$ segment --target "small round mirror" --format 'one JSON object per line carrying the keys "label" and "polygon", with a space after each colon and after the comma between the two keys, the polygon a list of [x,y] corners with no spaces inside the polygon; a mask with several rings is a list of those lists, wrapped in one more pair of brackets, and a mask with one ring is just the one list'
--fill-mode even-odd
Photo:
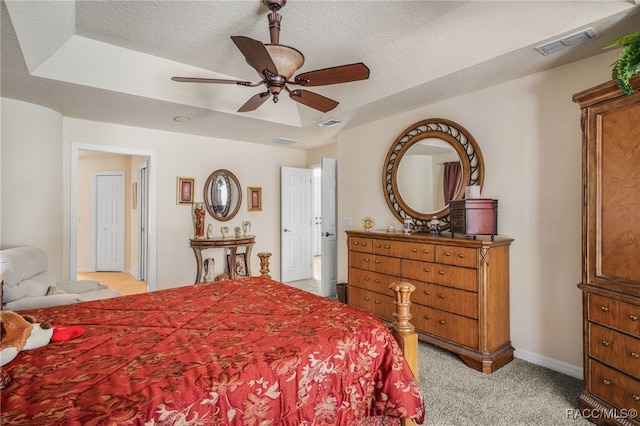
{"label": "small round mirror", "polygon": [[233,218],[238,212],[241,202],[242,195],[239,182],[235,175],[227,170],[221,169],[212,173],[208,178],[205,184],[204,193],[205,206],[210,215],[214,218],[221,221],[227,221]]}

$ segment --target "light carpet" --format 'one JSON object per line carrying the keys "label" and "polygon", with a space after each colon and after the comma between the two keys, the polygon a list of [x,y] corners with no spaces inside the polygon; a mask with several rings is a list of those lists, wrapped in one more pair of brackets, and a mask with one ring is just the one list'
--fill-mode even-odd
{"label": "light carpet", "polygon": [[583,381],[519,359],[515,359],[492,374],[482,373],[468,367],[456,355],[419,341],[419,381],[424,394],[426,413],[425,425],[442,426],[565,426],[583,426],[592,424],[579,416],[577,400],[583,389]]}

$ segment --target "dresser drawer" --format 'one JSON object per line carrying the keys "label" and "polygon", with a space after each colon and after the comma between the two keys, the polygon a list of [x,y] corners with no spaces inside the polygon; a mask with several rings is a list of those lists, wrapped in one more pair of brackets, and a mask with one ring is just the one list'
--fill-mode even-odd
{"label": "dresser drawer", "polygon": [[395,311],[394,298],[390,296],[386,296],[381,294],[349,285],[348,288],[348,300],[350,305],[360,308],[392,321],[393,319],[393,312]]}
{"label": "dresser drawer", "polygon": [[402,247],[403,243],[401,242],[388,240],[374,239],[373,242],[373,253],[378,254],[389,256],[400,257],[402,256]]}
{"label": "dresser drawer", "polygon": [[349,249],[354,251],[365,252],[371,253],[373,245],[371,238],[349,237]]}
{"label": "dresser drawer", "polygon": [[350,260],[350,265],[356,268],[375,271],[392,275],[400,275],[400,264],[401,260],[398,258],[394,258],[372,254],[356,252],[349,252]]}
{"label": "dresser drawer", "polygon": [[589,323],[589,355],[617,369],[625,372],[640,379],[640,339],[600,326],[594,323]]}
{"label": "dresser drawer", "polygon": [[416,243],[410,242],[403,242],[402,247],[401,257],[408,259],[412,259],[431,262],[435,261],[435,245],[433,244]]}
{"label": "dresser drawer", "polygon": [[453,313],[476,319],[478,318],[478,298],[476,293],[438,285],[434,284],[418,282],[411,282],[417,287],[412,296],[412,303],[421,304],[436,308]]}
{"label": "dresser drawer", "polygon": [[402,279],[411,282],[412,279],[425,282],[434,283],[470,291],[477,291],[477,270],[434,263],[416,261],[403,259],[402,262]]}
{"label": "dresser drawer", "polygon": [[389,295],[394,296],[393,291],[389,289],[390,283],[402,281],[399,276],[388,275],[366,270],[354,268],[349,268],[349,285],[351,285]]}
{"label": "dresser drawer", "polygon": [[640,337],[640,306],[620,301],[599,295],[590,293],[588,303],[589,320],[593,321],[624,332]]}
{"label": "dresser drawer", "polygon": [[623,409],[629,410],[633,409],[640,413],[640,381],[633,378],[606,366],[594,360],[589,360],[589,379],[591,392],[595,395],[608,402],[620,410]]}
{"label": "dresser drawer", "polygon": [[453,246],[437,245],[436,248],[436,262],[446,264],[472,268],[477,268],[477,251],[473,248],[469,248]]}
{"label": "dresser drawer", "polygon": [[478,322],[472,319],[446,312],[437,309],[415,304],[411,304],[411,311],[413,315],[412,322],[417,329],[453,342],[472,348],[478,348]]}

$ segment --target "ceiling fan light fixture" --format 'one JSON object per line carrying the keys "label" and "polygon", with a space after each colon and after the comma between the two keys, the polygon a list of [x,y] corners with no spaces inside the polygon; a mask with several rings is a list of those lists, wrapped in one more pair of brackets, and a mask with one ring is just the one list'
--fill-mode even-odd
{"label": "ceiling fan light fixture", "polygon": [[289,80],[293,75],[304,63],[304,57],[302,53],[296,49],[285,45],[277,44],[265,44],[266,49],[274,63],[277,69],[278,74]]}

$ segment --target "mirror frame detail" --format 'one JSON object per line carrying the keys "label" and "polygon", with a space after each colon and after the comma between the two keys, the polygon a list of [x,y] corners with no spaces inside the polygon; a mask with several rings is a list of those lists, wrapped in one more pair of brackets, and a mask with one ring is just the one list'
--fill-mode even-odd
{"label": "mirror frame detail", "polygon": [[[215,219],[221,221],[227,221],[232,219],[238,213],[242,200],[242,193],[240,183],[234,174],[227,170],[223,169],[220,169],[213,172],[207,179],[204,186],[204,194],[205,206],[209,214]],[[228,201],[230,204],[225,215],[221,215],[213,208],[211,196],[211,186],[220,175],[224,175],[229,183],[230,198]],[[233,204],[235,200],[235,206]]]}
{"label": "mirror frame detail", "polygon": [[383,190],[386,195],[386,201],[394,216],[402,222],[409,217],[416,226],[428,226],[435,215],[439,220],[441,229],[447,229],[450,225],[450,212],[448,204],[438,211],[430,212],[419,212],[411,208],[401,197],[397,181],[397,174],[400,163],[406,152],[415,144],[425,139],[432,138],[439,139],[451,145],[458,155],[461,161],[463,177],[461,186],[453,199],[463,199],[465,186],[478,185],[482,188],[484,181],[484,162],[479,146],[471,134],[464,128],[453,121],[437,118],[432,118],[415,123],[404,130],[395,140],[391,146],[385,159],[382,177]]}

